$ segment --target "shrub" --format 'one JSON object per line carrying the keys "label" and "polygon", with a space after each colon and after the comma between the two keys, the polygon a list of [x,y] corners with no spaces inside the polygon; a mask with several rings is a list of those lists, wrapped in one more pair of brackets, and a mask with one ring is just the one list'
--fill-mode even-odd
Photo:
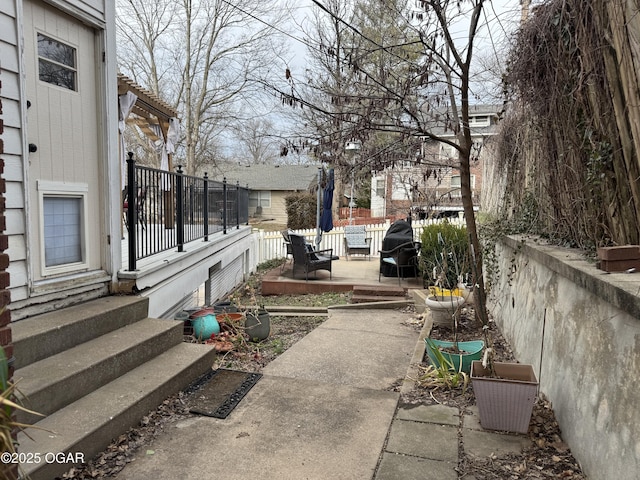
{"label": "shrub", "polygon": [[287,227],[291,229],[303,229],[314,228],[316,225],[316,216],[317,200],[316,196],[310,193],[294,193],[285,198],[287,214]]}
{"label": "shrub", "polygon": [[425,281],[430,285],[437,285],[451,290],[457,286],[459,277],[468,275],[471,264],[470,260],[469,243],[466,227],[454,225],[446,221],[424,227],[421,236],[421,251],[420,264]]}

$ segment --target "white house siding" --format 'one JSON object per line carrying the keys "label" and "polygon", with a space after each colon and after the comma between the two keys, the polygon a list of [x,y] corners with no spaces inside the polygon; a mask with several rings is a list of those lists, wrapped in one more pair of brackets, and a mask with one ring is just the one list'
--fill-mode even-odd
{"label": "white house siding", "polygon": [[[105,4],[105,0],[47,0],[47,3],[93,26],[103,28],[107,22]],[[113,2],[116,0],[107,0]]]}
{"label": "white house siding", "polygon": [[[88,296],[107,295],[109,278],[105,271],[110,269],[109,261],[112,256],[120,260],[119,250],[115,255],[110,254],[114,248],[119,249],[119,242],[112,242],[115,247],[107,245],[107,235],[101,235],[94,248],[102,252],[103,260],[97,271],[87,273],[84,279],[70,278],[65,285],[46,285],[34,288],[34,267],[30,265],[39,233],[28,226],[28,220],[35,207],[26,192],[32,181],[29,177],[27,120],[26,63],[36,61],[32,58],[25,58],[25,32],[31,30],[31,25],[25,26],[25,10],[37,6],[57,9],[74,18],[78,23],[95,30],[97,50],[106,51],[106,65],[99,59],[100,68],[95,68],[100,76],[96,83],[99,93],[95,96],[102,105],[99,115],[104,130],[98,134],[99,149],[104,159],[109,158],[109,152],[117,150],[117,144],[110,148],[108,144],[117,138],[117,123],[104,122],[104,118],[114,117],[113,111],[116,95],[115,33],[115,11],[111,0],[0,0],[0,75],[3,110],[1,117],[4,122],[4,177],[6,181],[6,216],[8,243],[10,286],[14,320],[55,307],[53,301],[60,307],[69,299],[75,297],[71,302],[77,302]],[[101,180],[100,192],[105,193],[109,176],[109,165],[104,165],[98,175]],[[101,223],[102,230],[114,231],[106,218]],[[114,208],[105,204],[100,209],[106,211]],[[118,268],[112,267],[114,274]]]}
{"label": "white house siding", "polygon": [[[385,202],[386,182],[386,173],[382,173],[380,174],[372,176],[371,185],[371,202],[370,206],[371,212],[372,217],[384,217],[386,213],[385,208]],[[378,180],[383,181],[385,185],[380,196],[378,193],[377,184]]]}
{"label": "white house siding", "polygon": [[27,297],[27,251],[25,237],[25,220],[24,169],[22,158],[24,147],[22,136],[22,116],[20,69],[21,64],[19,40],[20,34],[17,4],[16,0],[0,0],[0,79],[2,86],[0,93],[3,107],[2,116],[4,124],[4,153],[3,158],[5,162],[4,177],[6,181],[6,230],[9,246],[8,253],[11,261],[8,271],[10,275],[10,288],[12,300],[19,300]]}

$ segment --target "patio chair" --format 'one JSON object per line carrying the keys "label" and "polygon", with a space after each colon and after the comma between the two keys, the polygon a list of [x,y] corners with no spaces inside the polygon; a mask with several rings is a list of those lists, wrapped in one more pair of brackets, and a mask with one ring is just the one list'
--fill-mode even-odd
{"label": "patio chair", "polygon": [[309,273],[319,270],[326,270],[330,272],[331,279],[332,261],[334,257],[333,253],[333,249],[317,250],[319,251],[310,250],[310,246],[306,242],[304,236],[290,233],[289,236],[292,252],[294,264],[293,265],[293,275],[295,276],[297,270],[304,270],[307,282]]}
{"label": "patio chair", "polygon": [[367,256],[370,261],[371,245],[372,237],[366,237],[366,230],[364,225],[354,225],[352,226],[345,226],[344,235],[344,241],[345,255],[348,261],[349,255],[360,254]]}
{"label": "patio chair", "polygon": [[285,261],[282,266],[282,270],[283,272],[286,264],[286,260],[291,256],[292,257],[293,256],[293,252],[289,235],[290,235],[290,231],[288,230],[282,230],[281,234],[283,238],[283,246],[284,246],[286,250],[285,257]]}
{"label": "patio chair", "polygon": [[[146,229],[145,205],[146,197],[146,187],[137,187],[136,198],[134,204],[137,214],[137,219],[143,230]],[[123,194],[123,219],[125,226],[129,229],[127,218],[127,214],[130,203],[128,197],[128,188],[125,187]]]}
{"label": "patio chair", "polygon": [[419,275],[418,262],[418,255],[421,247],[421,243],[412,241],[401,244],[390,250],[383,250],[379,251],[380,255],[380,259],[379,282],[385,265],[393,268],[398,278],[399,286],[402,278],[408,278],[407,271],[409,271],[411,279]]}

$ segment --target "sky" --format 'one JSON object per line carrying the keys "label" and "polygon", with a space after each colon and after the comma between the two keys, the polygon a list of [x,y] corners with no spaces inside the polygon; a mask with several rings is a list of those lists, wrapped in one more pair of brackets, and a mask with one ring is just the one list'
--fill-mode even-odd
{"label": "sky", "polygon": [[[472,90],[475,95],[472,103],[496,103],[500,101],[499,93],[501,89],[499,71],[503,69],[506,55],[508,51],[508,39],[518,26],[521,18],[521,11],[520,0],[486,0],[484,12],[477,38],[474,60],[477,72],[474,76],[476,80],[472,85]],[[305,69],[307,65],[308,47],[304,42],[305,35],[300,26],[310,21],[314,14],[311,0],[287,1],[282,1],[290,4],[289,11],[292,17],[289,25],[282,28],[290,34],[286,39],[290,50],[279,57],[286,63],[296,81],[300,84],[305,81]],[[461,22],[459,28],[459,38],[465,42],[467,25]],[[270,115],[275,124],[283,125],[278,113]],[[407,0],[413,4],[415,0]]]}
{"label": "sky", "polygon": [[[487,0],[485,4],[482,26],[479,30],[476,44],[475,57],[477,65],[489,62],[503,66],[508,48],[508,39],[518,27],[521,17],[521,9],[520,0]],[[292,36],[288,40],[290,52],[286,58],[293,74],[298,78],[302,78],[306,66],[308,49],[304,42],[295,40],[295,38],[303,39],[304,35],[299,29],[298,25],[305,22],[305,17],[313,17],[312,0],[297,1],[295,8],[292,12],[295,16],[290,27]],[[466,25],[460,25],[459,35],[462,40],[466,39]],[[482,77],[482,82],[487,81]]]}

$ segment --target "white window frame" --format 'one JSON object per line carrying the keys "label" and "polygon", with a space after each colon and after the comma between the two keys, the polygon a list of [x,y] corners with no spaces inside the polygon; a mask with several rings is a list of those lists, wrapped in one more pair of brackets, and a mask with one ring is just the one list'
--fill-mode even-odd
{"label": "white window frame", "polygon": [[[40,247],[40,260],[41,274],[44,277],[51,276],[65,273],[83,271],[88,270],[89,246],[87,241],[88,235],[88,220],[87,216],[88,188],[88,184],[82,183],[69,183],[38,180],[37,185],[39,207]],[[80,228],[81,261],[65,264],[53,266],[47,266],[45,256],[44,203],[45,197],[51,197],[81,199],[81,220],[82,224]]]}
{"label": "white window frame", "polygon": [[[37,77],[39,82],[53,88],[57,88],[69,92],[79,93],[79,64],[78,46],[62,40],[47,32],[43,31],[37,30],[35,40],[37,60],[36,65]],[[45,56],[41,56],[38,50],[38,36],[40,35],[73,49],[74,53],[74,66],[70,66]],[[74,79],[74,88],[72,89],[55,83],[51,83],[44,80],[40,79],[40,60],[44,61],[63,68],[73,73]]]}
{"label": "white window frame", "polygon": [[486,115],[482,115],[470,116],[469,119],[469,125],[473,127],[483,127],[490,126],[490,117],[487,113]]}
{"label": "white window frame", "polygon": [[440,150],[439,154],[441,159],[446,160],[457,159],[458,155],[458,150],[454,146],[444,143],[440,143]]}
{"label": "white window frame", "polygon": [[[461,177],[460,174],[450,175],[450,188],[455,190],[451,192],[452,197],[461,197],[461,188],[460,181]],[[470,174],[470,182],[472,193],[475,189],[475,174]],[[454,178],[457,179],[457,185],[454,185]]]}
{"label": "white window frame", "polygon": [[[257,197],[257,203],[255,207],[269,208],[270,210],[272,203],[272,198],[271,191],[267,190],[252,190],[249,195],[249,201],[252,201],[251,197],[251,193],[255,193]],[[263,205],[264,201],[268,203],[268,205]]]}

